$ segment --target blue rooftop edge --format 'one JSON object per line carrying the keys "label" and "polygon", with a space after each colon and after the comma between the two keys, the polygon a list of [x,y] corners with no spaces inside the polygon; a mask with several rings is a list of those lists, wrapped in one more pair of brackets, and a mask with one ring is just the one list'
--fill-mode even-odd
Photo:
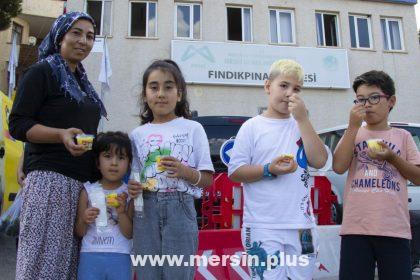
{"label": "blue rooftop edge", "polygon": [[413,5],[417,4],[417,0],[378,0],[376,1],[383,2],[393,3],[404,4],[408,4]]}

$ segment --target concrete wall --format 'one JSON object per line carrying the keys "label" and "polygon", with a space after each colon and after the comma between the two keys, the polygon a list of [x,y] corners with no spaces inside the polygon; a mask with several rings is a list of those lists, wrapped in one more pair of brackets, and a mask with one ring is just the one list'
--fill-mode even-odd
{"label": "concrete wall", "polygon": [[[8,69],[7,71],[11,47],[12,27],[12,23],[9,29],[0,32],[0,86],[0,90],[7,94],[8,88],[8,79],[7,81],[8,73]],[[13,18],[13,22],[15,22],[23,27],[22,40],[21,44],[27,44],[28,40],[29,32],[29,26],[27,22],[19,18]],[[19,50],[19,45],[18,48]]]}
{"label": "concrete wall", "polygon": [[[36,16],[56,18],[58,15],[62,14],[64,2],[60,0],[23,0],[22,5],[22,14],[26,14]],[[77,0],[81,2],[83,1],[81,0]]]}
{"label": "concrete wall", "polygon": [[[295,10],[296,32],[297,47],[316,47],[315,11],[327,11],[339,13],[341,48],[348,49],[350,79],[351,81],[359,74],[372,69],[380,69],[389,73],[396,81],[398,103],[391,115],[391,120],[414,122],[420,122],[420,112],[417,108],[420,101],[420,52],[416,28],[414,6],[355,0],[326,0],[322,1],[306,0],[293,1],[289,0],[202,0],[202,41],[211,41],[226,42],[226,4],[232,4],[252,6],[253,43],[269,44],[268,7],[291,8]],[[113,0],[113,8],[112,37],[108,39],[113,74],[111,78],[112,93],[104,99],[111,120],[104,125],[106,130],[120,130],[129,131],[139,123],[135,115],[139,113],[138,101],[142,71],[156,58],[170,58],[170,43],[174,36],[174,0],[158,0],[158,39],[128,38],[129,0]],[[257,114],[258,107],[266,106],[267,99],[261,87],[189,85],[188,90],[192,109],[198,110],[199,115],[244,115],[253,116]],[[304,89],[302,95],[310,112],[311,119],[317,129],[325,128],[346,123],[354,95],[351,89],[344,90],[332,89]],[[371,18],[374,50],[359,50],[350,48],[350,40],[348,18],[349,13],[370,14]],[[379,20],[381,16],[402,17],[405,52],[387,52],[383,50],[381,29]],[[100,70],[101,53],[92,53],[84,62],[90,77],[96,88],[100,88],[96,81]],[[68,0],[68,10],[83,10],[85,4],[79,0]]]}

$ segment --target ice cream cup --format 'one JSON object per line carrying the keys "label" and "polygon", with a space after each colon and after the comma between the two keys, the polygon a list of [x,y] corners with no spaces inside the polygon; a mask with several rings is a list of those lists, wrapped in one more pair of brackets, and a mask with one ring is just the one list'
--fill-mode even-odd
{"label": "ice cream cup", "polygon": [[382,151],[382,147],[379,143],[379,142],[383,142],[383,139],[369,139],[368,141],[367,139],[367,144],[370,149],[375,152]]}
{"label": "ice cream cup", "polygon": [[94,139],[94,135],[88,134],[80,134],[76,135],[76,143],[79,145],[83,145],[86,150],[91,150],[92,148],[93,141]]}
{"label": "ice cream cup", "polygon": [[119,203],[117,199],[118,195],[116,193],[112,193],[107,195],[106,196],[106,200],[107,206],[112,207],[118,207],[119,205]]}

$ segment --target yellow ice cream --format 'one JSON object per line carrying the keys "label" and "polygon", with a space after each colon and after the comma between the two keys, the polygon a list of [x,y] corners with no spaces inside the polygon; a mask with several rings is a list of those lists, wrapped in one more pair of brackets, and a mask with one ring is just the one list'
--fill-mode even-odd
{"label": "yellow ice cream", "polygon": [[149,179],[144,183],[142,184],[143,190],[153,191],[157,191],[157,179]]}
{"label": "yellow ice cream", "polygon": [[107,206],[112,207],[119,207],[120,204],[119,203],[117,199],[118,195],[115,193],[110,194],[106,195],[106,200]]}
{"label": "yellow ice cream", "polygon": [[375,152],[382,151],[382,146],[378,143],[383,141],[381,140],[383,139],[369,139],[367,142],[368,147],[373,151]]}
{"label": "yellow ice cream", "polygon": [[281,156],[286,158],[293,159],[294,159],[294,155],[292,154],[282,154]]}
{"label": "yellow ice cream", "polygon": [[78,145],[83,145],[87,151],[92,149],[93,139],[94,141],[94,136],[92,135],[82,134],[80,134],[76,136],[76,141]]}

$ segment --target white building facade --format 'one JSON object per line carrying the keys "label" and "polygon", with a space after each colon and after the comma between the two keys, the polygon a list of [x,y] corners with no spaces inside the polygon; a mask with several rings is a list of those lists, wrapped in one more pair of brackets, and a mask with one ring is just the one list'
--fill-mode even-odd
{"label": "white building facade", "polygon": [[[420,48],[418,42],[414,5],[417,0],[375,1],[347,0],[325,0],[321,1],[303,0],[220,0],[184,1],[162,0],[154,1],[132,0],[68,0],[67,11],[85,10],[93,15],[98,24],[98,48],[84,62],[91,81],[96,81],[99,74],[102,54],[100,40],[106,35],[113,75],[110,79],[111,93],[105,96],[105,102],[109,115],[109,121],[105,123],[105,130],[116,130],[129,131],[139,124],[139,103],[142,73],[153,60],[171,58],[178,62],[188,82],[188,94],[192,110],[196,110],[200,116],[213,115],[237,115],[254,116],[267,106],[267,99],[262,87],[263,81],[270,65],[274,60],[282,58],[294,58],[304,66],[306,77],[302,95],[317,130],[346,123],[354,96],[351,84],[357,75],[373,69],[387,71],[395,81],[397,92],[397,104],[391,115],[392,121],[420,122]],[[95,87],[99,90],[99,83],[94,82]]]}

